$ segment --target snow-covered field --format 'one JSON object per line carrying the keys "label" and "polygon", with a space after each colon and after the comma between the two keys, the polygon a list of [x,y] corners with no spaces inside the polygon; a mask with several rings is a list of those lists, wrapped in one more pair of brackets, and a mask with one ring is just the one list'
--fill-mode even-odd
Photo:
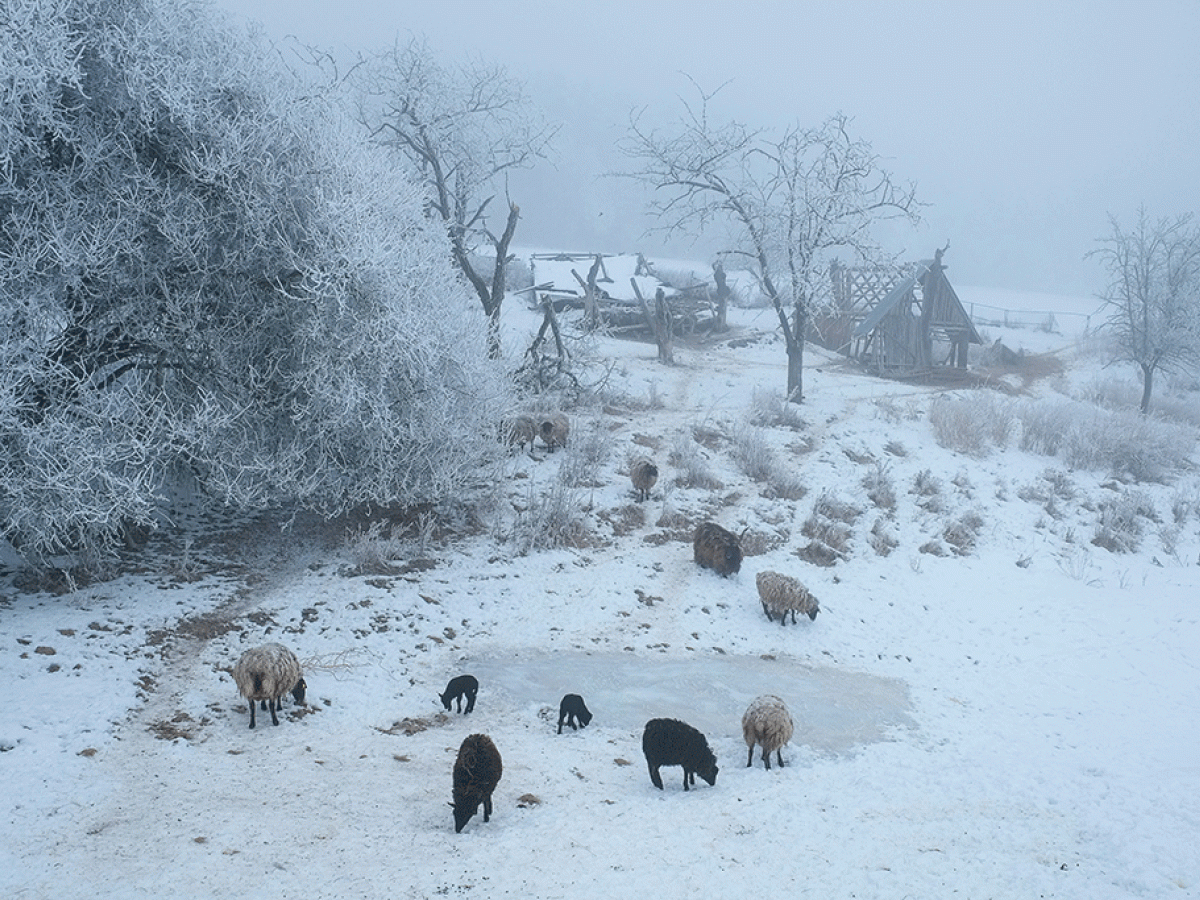
{"label": "snow-covered field", "polygon": [[[356,573],[341,532],[302,521],[288,534],[255,522],[219,537],[169,530],[153,538],[144,571],[59,596],[4,587],[0,599],[0,769],[5,787],[0,825],[0,893],[7,897],[480,898],[632,897],[1101,898],[1200,896],[1200,524],[1194,512],[1166,548],[1151,529],[1137,552],[1116,554],[1091,544],[1097,499],[1120,489],[1105,472],[1067,471],[1057,460],[1006,449],[976,460],[937,446],[925,413],[938,389],[867,378],[819,349],[808,353],[802,426],[746,430],[755,397],[781,394],[786,358],[770,312],[733,310],[729,335],[675,347],[676,367],[658,365],[653,346],[599,338],[593,352],[613,362],[602,403],[572,411],[575,449],[513,456],[492,521],[412,541],[392,572]],[[559,467],[579,445],[597,447],[597,478],[570,494],[590,532],[581,547],[518,555],[498,536],[556,482]],[[252,731],[228,671],[241,651],[269,639],[285,642],[306,662],[308,704]],[[640,749],[641,724],[655,716],[681,717],[704,730],[721,766],[716,784],[684,792],[679,768],[664,769],[664,792],[651,786]],[[477,816],[456,836],[449,807],[453,759],[463,737],[487,732],[505,759],[490,823]],[[757,693],[781,694],[798,723],[782,769],[747,768],[740,713]],[[828,568],[800,559],[804,525],[822,496],[857,507],[846,558]],[[753,575],[766,567],[796,575],[820,598],[821,615],[783,628],[763,617]],[[706,517],[746,536],[754,552],[728,580],[693,564],[689,532]],[[748,433],[761,438],[804,488],[799,499],[782,499],[741,473],[733,454]],[[1071,334],[990,330],[1014,349],[1059,350],[1069,375],[1033,386],[1046,394],[1090,370]],[[477,708],[470,715],[444,714],[436,697],[451,676],[469,670],[481,679]],[[976,543],[962,554],[924,552],[958,515],[982,519]],[[663,474],[649,501],[635,503],[625,465],[638,452],[654,456]],[[596,717],[587,729],[555,735],[558,699],[581,692]],[[721,486],[681,487],[671,451],[690,445]],[[1200,496],[1194,474],[1169,485],[1141,485],[1166,523],[1175,498]],[[511,350],[519,355],[538,324],[514,299],[504,309]],[[895,485],[895,510],[873,507],[861,484],[872,472]],[[896,545],[885,555],[870,542],[875,524]],[[1050,510],[1043,498],[1052,483],[1061,500]],[[937,494],[912,493],[918,479]]]}

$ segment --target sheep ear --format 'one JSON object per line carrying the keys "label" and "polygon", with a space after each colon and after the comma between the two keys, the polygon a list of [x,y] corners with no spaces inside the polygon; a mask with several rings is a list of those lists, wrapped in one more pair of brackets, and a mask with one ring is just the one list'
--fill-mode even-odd
{"label": "sheep ear", "polygon": [[453,809],[455,808],[455,804],[453,802],[449,802],[447,805],[451,808]]}

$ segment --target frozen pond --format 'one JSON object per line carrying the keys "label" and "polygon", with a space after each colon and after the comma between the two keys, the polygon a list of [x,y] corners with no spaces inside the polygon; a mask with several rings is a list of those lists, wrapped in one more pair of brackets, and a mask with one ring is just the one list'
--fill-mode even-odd
{"label": "frozen pond", "polygon": [[740,737],[741,715],[754,697],[766,693],[778,694],[787,702],[797,726],[792,745],[806,745],[819,752],[844,753],[859,745],[884,740],[894,727],[915,727],[905,682],[831,667],[807,665],[784,657],[769,659],[746,656],[659,658],[616,653],[590,654],[569,652],[466,659],[462,671],[472,672],[481,680],[481,693],[500,688],[517,704],[527,703],[553,707],[557,716],[558,703],[564,693],[581,693],[598,724],[638,730],[652,717],[674,717],[687,721],[710,737]]}

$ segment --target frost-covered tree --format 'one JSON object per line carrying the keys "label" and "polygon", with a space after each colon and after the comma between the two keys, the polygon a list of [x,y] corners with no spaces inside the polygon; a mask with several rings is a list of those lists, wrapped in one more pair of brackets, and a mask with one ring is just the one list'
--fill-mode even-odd
{"label": "frost-covered tree", "polygon": [[[526,97],[522,83],[512,77],[501,67],[475,60],[457,66],[441,64],[423,40],[415,39],[374,56],[353,72],[360,93],[360,117],[377,142],[401,154],[428,189],[429,210],[443,222],[450,239],[454,261],[475,292],[490,323],[489,355],[499,356],[499,326],[511,242],[519,220],[519,208],[508,196],[506,177],[509,172],[530,166],[543,157],[556,130],[546,125]],[[497,191],[503,187],[507,203],[501,230],[490,227],[488,218]],[[491,262],[490,273],[481,263],[481,257]]]}
{"label": "frost-covered tree", "polygon": [[639,167],[628,175],[654,189],[651,207],[667,232],[682,233],[715,225],[733,228],[729,255],[745,261],[775,309],[785,338],[788,362],[787,395],[792,402],[801,402],[804,343],[810,319],[829,295],[828,267],[835,253],[847,253],[860,261],[879,261],[880,251],[871,231],[881,221],[897,218],[919,221],[914,187],[897,184],[867,142],[850,136],[848,117],[836,114],[816,128],[790,127],[777,136],[735,122],[717,123],[710,121],[708,107],[713,94],[702,94],[698,106],[685,103],[683,115],[673,125],[660,129],[648,129],[635,116],[622,150]]}
{"label": "frost-covered tree", "polygon": [[1109,279],[1101,297],[1110,313],[1106,324],[1115,336],[1120,360],[1136,364],[1142,379],[1141,413],[1149,411],[1155,372],[1185,369],[1200,362],[1200,232],[1190,215],[1150,220],[1144,208],[1139,208],[1135,222],[1128,229],[1110,215],[1109,234],[1099,240],[1100,246],[1089,255],[1099,258]]}
{"label": "frost-covered tree", "polygon": [[336,514],[364,503],[401,503],[439,499],[471,479],[494,443],[488,437],[504,398],[503,375],[485,358],[486,332],[452,267],[444,231],[427,221],[423,191],[362,145],[356,128],[329,97],[276,65],[269,49],[220,25],[212,6],[195,0],[0,0],[0,445],[0,529],[31,562],[60,564],[59,554],[96,561],[128,522],[148,523],[181,476],[192,480],[214,504],[254,510],[283,505]]}

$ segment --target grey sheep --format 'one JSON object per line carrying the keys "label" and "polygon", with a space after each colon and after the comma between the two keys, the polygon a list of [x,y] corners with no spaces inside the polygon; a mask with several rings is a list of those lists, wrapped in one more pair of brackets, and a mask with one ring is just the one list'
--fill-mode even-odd
{"label": "grey sheep", "polygon": [[658,470],[653,461],[644,456],[639,456],[632,461],[629,468],[630,477],[639,502],[649,498],[651,490],[656,483],[658,476]]}
{"label": "grey sheep", "polygon": [[774,695],[761,695],[752,701],[742,717],[742,727],[744,739],[749,749],[747,767],[752,765],[755,744],[762,746],[762,758],[766,769],[770,770],[770,754],[775,751],[779,767],[783,767],[781,747],[790,741],[794,730],[794,724],[788,708],[782,699]]}
{"label": "grey sheep", "polygon": [[456,833],[460,832],[483,804],[484,822],[489,821],[492,810],[492,794],[502,776],[503,768],[501,756],[489,736],[481,734],[472,734],[465,738],[460,746],[453,771],[453,811]]}
{"label": "grey sheep", "polygon": [[503,422],[502,431],[505,442],[510,446],[516,446],[523,451],[527,445],[531,450],[537,435],[537,426],[533,417],[526,414],[519,414],[511,419]]}
{"label": "grey sheep", "polygon": [[570,430],[570,422],[567,416],[561,412],[554,412],[542,418],[538,425],[538,433],[548,450],[552,451],[560,447],[566,447]]}
{"label": "grey sheep", "polygon": [[739,572],[743,557],[739,537],[713,522],[706,522],[698,526],[694,534],[694,561],[702,567],[711,569],[724,577]]}
{"label": "grey sheep", "polygon": [[290,691],[296,704],[303,704],[305,700],[306,686],[298,659],[291,650],[278,643],[268,643],[245,651],[239,659],[232,673],[240,694],[248,700],[250,711],[250,729],[256,727],[255,704],[260,702],[262,710],[270,710],[273,725],[279,725],[277,710],[281,709],[281,697]]}
{"label": "grey sheep", "polygon": [[663,791],[663,784],[659,771],[660,767],[666,765],[679,765],[684,769],[683,785],[686,792],[690,785],[695,783],[695,775],[699,774],[709,785],[715,785],[718,769],[715,756],[710,748],[704,735],[693,727],[677,719],[658,718],[648,721],[644,729],[642,746],[652,784]]}
{"label": "grey sheep", "polygon": [[785,624],[789,611],[795,624],[797,611],[808,616],[811,620],[815,620],[819,610],[818,601],[801,582],[794,578],[774,571],[764,570],[756,574],[756,584],[764,612],[771,621],[778,615],[781,625]]}

